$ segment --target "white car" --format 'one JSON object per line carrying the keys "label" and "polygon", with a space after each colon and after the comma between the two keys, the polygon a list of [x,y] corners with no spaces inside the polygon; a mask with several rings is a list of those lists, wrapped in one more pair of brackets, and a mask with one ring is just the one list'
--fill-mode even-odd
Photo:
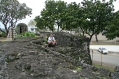
{"label": "white car", "polygon": [[103,48],[99,48],[98,51],[104,54],[107,54],[108,52],[108,50],[107,49],[102,47]]}

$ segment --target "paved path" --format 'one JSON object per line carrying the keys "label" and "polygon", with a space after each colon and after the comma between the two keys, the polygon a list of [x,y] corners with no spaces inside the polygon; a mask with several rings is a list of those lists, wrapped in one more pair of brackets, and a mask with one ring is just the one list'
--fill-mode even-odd
{"label": "paved path", "polygon": [[[102,54],[102,65],[110,67],[114,67],[113,68],[117,66],[119,66],[119,53],[110,53],[108,54]],[[93,50],[93,54],[92,52],[90,53],[91,57],[94,63],[95,61],[96,63],[101,65],[101,53],[96,50]],[[92,57],[93,57],[94,58],[92,58]]]}
{"label": "paved path", "polygon": [[6,41],[8,39],[6,38],[0,38],[0,41]]}
{"label": "paved path", "polygon": [[10,39],[4,38],[0,38],[1,43],[2,42],[7,41],[12,41],[12,39],[8,38]]}

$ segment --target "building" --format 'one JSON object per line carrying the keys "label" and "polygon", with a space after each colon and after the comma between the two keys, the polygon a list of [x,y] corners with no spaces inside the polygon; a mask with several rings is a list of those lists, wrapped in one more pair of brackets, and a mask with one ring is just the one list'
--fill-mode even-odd
{"label": "building", "polygon": [[36,33],[36,28],[38,27],[32,26],[28,26],[28,31],[31,32]]}

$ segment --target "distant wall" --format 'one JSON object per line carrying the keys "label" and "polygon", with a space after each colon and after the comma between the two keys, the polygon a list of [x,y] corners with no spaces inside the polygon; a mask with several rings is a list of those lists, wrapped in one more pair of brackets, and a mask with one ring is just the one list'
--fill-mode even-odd
{"label": "distant wall", "polygon": [[30,32],[36,33],[36,28],[38,27],[33,26],[29,26],[28,29],[29,33]]}
{"label": "distant wall", "polygon": [[[107,36],[105,36],[100,33],[101,34],[97,35],[99,41],[107,41],[114,42],[118,40],[119,40],[119,38],[116,38],[112,40],[109,40],[105,37]],[[95,36],[96,35],[93,36],[91,41],[96,41]],[[87,35],[86,35],[87,37],[89,36]]]}

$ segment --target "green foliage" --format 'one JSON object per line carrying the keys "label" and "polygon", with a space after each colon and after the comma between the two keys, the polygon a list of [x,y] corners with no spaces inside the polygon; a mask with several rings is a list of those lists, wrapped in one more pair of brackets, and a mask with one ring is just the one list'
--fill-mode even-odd
{"label": "green foliage", "polygon": [[80,78],[78,79],[82,79],[84,78],[80,76]]}
{"label": "green foliage", "polygon": [[35,34],[31,32],[26,32],[21,35],[24,37],[35,37]]}
{"label": "green foliage", "polygon": [[85,34],[86,32],[90,37],[90,41],[91,39],[94,34],[98,34],[104,30],[106,25],[108,25],[108,23],[111,19],[112,15],[113,17],[112,13],[114,9],[113,6],[113,4],[109,2],[94,1],[93,0],[91,1],[86,0],[82,2],[83,7],[82,7],[84,12],[83,17],[82,24],[85,25],[81,27],[85,30]]}
{"label": "green foliage", "polygon": [[16,35],[16,38],[22,38],[22,35]]}
{"label": "green foliage", "polygon": [[[119,13],[114,14],[114,7],[113,2],[114,0],[107,1],[93,0],[84,0],[80,3],[72,2],[68,4],[66,2],[62,1],[46,0],[45,3],[45,8],[41,11],[41,15],[36,17],[35,20],[38,23],[35,25],[41,29],[48,28],[53,31],[54,31],[54,26],[57,25],[58,27],[58,32],[60,27],[63,30],[71,30],[79,27],[83,34],[81,35],[88,34],[89,36],[91,42],[91,40],[93,35],[97,35],[102,32],[105,31],[109,34],[104,34],[108,37],[112,38],[112,39],[119,35],[119,31],[115,30],[117,29],[118,29],[118,20],[117,18]],[[111,29],[113,28],[113,30],[114,34],[111,34],[110,29]],[[112,27],[115,27],[115,29],[114,28]],[[113,18],[114,17],[116,18]]]}
{"label": "green foliage", "polygon": [[[64,25],[66,26],[64,27],[66,30],[70,30],[78,27],[79,21],[78,23],[78,18],[79,18],[81,17],[77,16],[81,14],[77,12],[80,11],[80,7],[77,3],[76,5],[76,2],[71,2],[73,3],[68,4],[66,8],[67,8],[64,13],[64,16],[62,17]],[[62,27],[62,29],[63,29],[63,28]]]}
{"label": "green foliage", "polygon": [[34,20],[36,21],[36,27],[38,27],[40,29],[46,29],[47,23],[42,17],[38,16],[36,16]]}
{"label": "green foliage", "polygon": [[35,37],[35,34],[30,32],[24,32],[24,33],[16,35],[16,38],[20,38],[29,37]]}
{"label": "green foliage", "polygon": [[51,30],[54,31],[54,25],[57,25],[58,27],[58,32],[59,30],[59,29],[62,25],[62,19],[61,21],[63,11],[66,9],[66,3],[63,1],[56,1],[52,0],[49,0],[45,1],[45,7],[41,12],[41,16],[37,16],[35,19],[36,23],[37,22],[36,26],[41,29],[43,29],[47,27]]}
{"label": "green foliage", "polygon": [[77,72],[78,71],[82,70],[82,68],[80,67],[76,67]]}
{"label": "green foliage", "polygon": [[2,37],[7,37],[7,36],[3,31],[1,34]]}
{"label": "green foliage", "polygon": [[119,11],[116,12],[112,14],[114,15],[112,18],[110,23],[109,21],[107,26],[106,26],[104,31],[103,34],[106,35],[107,38],[109,39],[113,39],[117,37],[119,37]]}

